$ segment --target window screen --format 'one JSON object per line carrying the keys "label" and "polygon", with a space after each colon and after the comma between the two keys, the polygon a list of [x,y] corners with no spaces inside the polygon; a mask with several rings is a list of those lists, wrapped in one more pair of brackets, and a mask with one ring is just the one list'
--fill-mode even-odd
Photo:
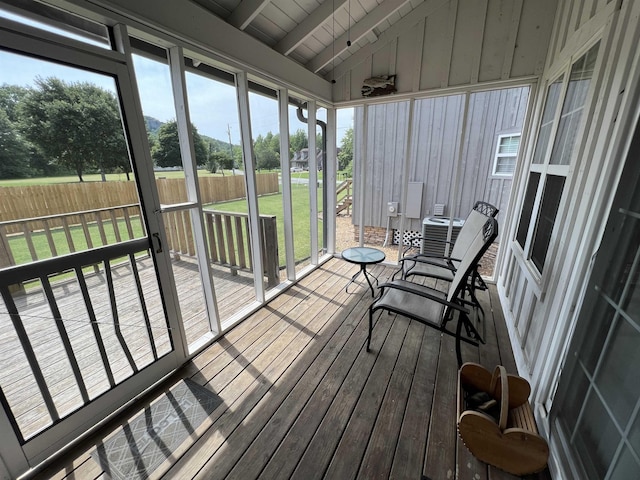
{"label": "window screen", "polygon": [[562,193],[565,180],[565,176],[547,175],[544,190],[543,197],[536,229],[534,236],[531,260],[541,273],[545,261]]}
{"label": "window screen", "polygon": [[531,172],[529,178],[528,182],[521,216],[516,238],[518,243],[524,248],[526,240],[528,229],[532,214],[536,193],[541,174],[537,172]]}

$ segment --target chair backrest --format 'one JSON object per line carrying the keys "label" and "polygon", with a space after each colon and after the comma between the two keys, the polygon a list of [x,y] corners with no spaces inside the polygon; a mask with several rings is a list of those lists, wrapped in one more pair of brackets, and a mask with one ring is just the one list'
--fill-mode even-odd
{"label": "chair backrest", "polygon": [[473,208],[473,209],[482,213],[488,217],[492,217],[495,218],[499,211],[499,209],[491,204],[483,201],[477,201]]}
{"label": "chair backrest", "polygon": [[461,260],[453,279],[449,286],[447,297],[448,302],[454,300],[460,293],[466,282],[469,275],[476,267],[482,256],[493,242],[498,234],[498,224],[496,219],[492,217],[485,217],[485,222],[482,228],[477,233]]}
{"label": "chair backrest", "polygon": [[450,257],[457,259],[462,259],[471,244],[483,227],[488,217],[495,217],[499,210],[491,204],[481,201],[477,201],[464,223],[458,234],[456,240],[450,253]]}

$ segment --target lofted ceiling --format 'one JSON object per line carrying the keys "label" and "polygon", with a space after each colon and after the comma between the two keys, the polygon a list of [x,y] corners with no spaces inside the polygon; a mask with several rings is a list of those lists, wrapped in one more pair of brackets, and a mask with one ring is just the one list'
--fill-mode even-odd
{"label": "lofted ceiling", "polygon": [[411,12],[424,1],[422,0],[242,0],[190,0],[216,15],[235,28],[243,31],[276,51],[302,65],[310,71],[332,81],[332,70],[367,45],[376,41],[382,33]]}

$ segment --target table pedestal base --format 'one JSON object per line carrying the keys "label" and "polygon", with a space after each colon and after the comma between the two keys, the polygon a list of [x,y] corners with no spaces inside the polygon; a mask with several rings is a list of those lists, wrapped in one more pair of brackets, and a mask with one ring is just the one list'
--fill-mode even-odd
{"label": "table pedestal base", "polygon": [[357,277],[362,273],[371,289],[372,297],[375,297],[375,290],[370,277],[374,279],[377,286],[378,284],[378,278],[366,270],[366,264],[360,264],[360,270],[355,273],[352,277],[350,281],[345,288],[345,291],[348,295],[356,292],[349,292],[348,289],[351,284],[356,283]]}

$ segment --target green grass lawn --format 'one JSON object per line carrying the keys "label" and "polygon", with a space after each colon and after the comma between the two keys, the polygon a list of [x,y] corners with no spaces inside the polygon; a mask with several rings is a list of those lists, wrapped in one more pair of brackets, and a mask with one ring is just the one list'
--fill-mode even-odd
{"label": "green grass lawn", "polygon": [[[292,185],[293,230],[295,258],[296,263],[306,260],[310,257],[310,206],[309,191],[307,185]],[[261,215],[274,215],[277,219],[277,226],[279,261],[280,266],[284,268],[286,261],[284,238],[284,230],[282,193],[259,196],[259,210]],[[205,208],[228,212],[248,213],[246,200],[233,201],[207,205]],[[318,208],[322,209],[322,190],[318,189]],[[322,228],[320,219],[318,220],[320,233]]]}

